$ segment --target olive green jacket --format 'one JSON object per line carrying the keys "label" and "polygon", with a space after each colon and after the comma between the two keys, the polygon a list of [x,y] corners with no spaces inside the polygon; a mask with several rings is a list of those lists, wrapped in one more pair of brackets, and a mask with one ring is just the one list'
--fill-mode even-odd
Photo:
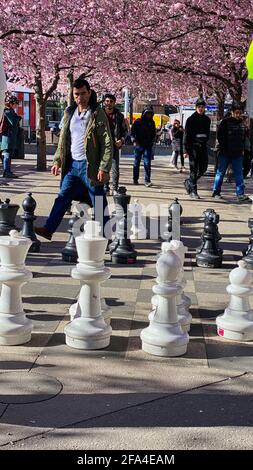
{"label": "olive green jacket", "polygon": [[[108,120],[105,113],[101,107],[97,107],[95,111],[92,114],[87,126],[84,138],[84,143],[87,161],[87,175],[93,185],[105,184],[98,181],[97,178],[98,171],[101,170],[108,173],[108,180],[112,163],[113,149],[113,142],[109,126]],[[65,110],[63,126],[61,132],[57,149],[54,158],[53,164],[58,165],[61,169],[61,174],[63,179],[69,169],[71,161],[71,143],[70,122],[76,108],[76,104]]]}

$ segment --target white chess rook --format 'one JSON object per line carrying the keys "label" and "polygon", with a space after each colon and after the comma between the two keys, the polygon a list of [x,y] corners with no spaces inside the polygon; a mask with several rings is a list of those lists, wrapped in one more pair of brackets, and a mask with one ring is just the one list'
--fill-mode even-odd
{"label": "white chess rook", "polygon": [[71,274],[74,279],[80,280],[81,286],[78,302],[78,308],[80,308],[80,316],[76,316],[65,328],[66,340],[66,344],[72,348],[81,349],[99,349],[107,347],[110,342],[110,337],[112,330],[110,326],[106,324],[102,312],[101,307],[100,284],[110,277],[111,274],[110,269],[104,266],[104,256],[107,243],[107,239],[100,236],[101,227],[98,221],[87,221],[84,230],[84,234],[76,238],[76,243],[78,255],[78,262]]}
{"label": "white chess rook", "polygon": [[216,320],[218,335],[228,339],[240,341],[253,341],[253,310],[250,309],[249,298],[253,293],[252,280],[252,274],[246,267],[246,263],[242,260],[238,262],[238,267],[232,270],[229,276],[230,283],[226,289],[231,296],[229,304],[222,315],[218,316]]}
{"label": "white chess rook", "polygon": [[0,300],[0,345],[17,345],[26,343],[31,340],[32,324],[31,320],[27,319],[23,309],[21,293],[21,287],[32,279],[32,273],[25,268],[25,259],[32,242],[30,239],[22,236],[15,230],[11,230],[9,236],[0,236],[0,257],[1,261],[0,274],[0,281],[2,285]]}
{"label": "white chess rook", "polygon": [[178,321],[176,301],[176,296],[182,291],[182,287],[177,281],[181,267],[181,262],[178,256],[170,249],[164,250],[164,253],[158,259],[156,265],[158,276],[156,281],[157,285],[153,286],[152,290],[157,296],[157,306],[149,317],[150,321],[150,325],[141,332],[142,348],[144,351],[154,355],[171,357],[178,356],[185,354],[187,350],[187,346],[189,339],[188,333],[183,331]]}

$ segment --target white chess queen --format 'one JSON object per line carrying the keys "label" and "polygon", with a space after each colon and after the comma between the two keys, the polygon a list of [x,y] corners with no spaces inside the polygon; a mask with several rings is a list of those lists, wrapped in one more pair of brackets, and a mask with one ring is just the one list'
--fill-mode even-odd
{"label": "white chess queen", "polygon": [[7,89],[6,78],[3,66],[2,49],[0,45],[0,122],[1,120],[4,108],[5,97],[5,93]]}

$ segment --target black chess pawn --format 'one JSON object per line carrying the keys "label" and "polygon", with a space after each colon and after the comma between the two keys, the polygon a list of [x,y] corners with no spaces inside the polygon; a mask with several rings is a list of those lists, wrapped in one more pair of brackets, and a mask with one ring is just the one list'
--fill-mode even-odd
{"label": "black chess pawn", "polygon": [[130,202],[131,196],[126,194],[126,187],[118,187],[118,194],[114,195],[114,199],[116,206],[116,217],[117,221],[116,238],[116,246],[112,251],[110,244],[111,261],[115,264],[132,264],[136,263],[137,253],[134,248],[129,237],[130,235],[131,222],[132,214],[128,210],[128,206]]}
{"label": "black chess pawn", "polygon": [[217,232],[218,230],[217,225],[219,221],[219,215],[215,213],[210,212],[205,218],[205,222],[203,236],[203,245],[200,252],[196,256],[196,265],[202,267],[217,268],[221,267],[222,261],[222,250],[218,247]]}
{"label": "black chess pawn", "polygon": [[[117,228],[119,220],[117,220],[117,216],[116,211],[113,211],[111,215],[112,219],[114,219],[116,220],[116,224],[115,235],[113,241],[109,240],[108,241],[108,247],[110,254],[114,251],[118,243],[118,240],[116,235],[117,233]],[[115,196],[113,196],[114,202],[116,206]]]}
{"label": "black chess pawn", "polygon": [[175,198],[173,202],[170,206],[169,208],[169,212],[172,218],[173,212],[174,210],[175,212],[175,209],[179,204],[180,208],[180,216],[182,215],[183,209],[180,203],[179,202],[178,198]]}
{"label": "black chess pawn", "polygon": [[[69,219],[68,226],[68,228],[69,238],[63,250],[62,251],[62,260],[66,262],[72,263],[76,263],[77,261],[78,256],[76,247],[75,236],[73,232],[74,230],[74,226],[80,219],[80,217],[76,214]],[[83,223],[80,229],[80,233],[82,230]]]}
{"label": "black chess pawn", "polygon": [[250,236],[249,237],[249,243],[247,248],[243,250],[243,256],[244,254],[243,260],[246,261],[247,265],[247,266],[249,269],[253,269],[253,218],[249,218],[248,221],[248,226],[251,232]]}
{"label": "black chess pawn", "polygon": [[[205,225],[205,224],[210,213],[211,214],[216,214],[215,210],[211,208],[207,208],[203,213],[204,221],[204,227]],[[204,243],[204,229],[203,232],[201,235],[201,244],[200,246],[196,248],[196,253],[200,253],[203,247]],[[219,232],[218,227],[218,223],[216,226],[216,236],[217,244],[222,238],[222,237]],[[223,251],[218,245],[218,249],[222,255]]]}
{"label": "black chess pawn", "polygon": [[12,230],[16,230],[17,228],[15,225],[15,218],[19,208],[19,205],[15,204],[10,204],[10,199],[7,198],[3,203],[0,199],[0,235],[8,235],[11,229]]}
{"label": "black chess pawn", "polygon": [[166,223],[165,224],[163,232],[161,235],[161,237],[164,241],[169,242],[172,240],[172,217],[169,210],[168,209],[168,214]]}
{"label": "black chess pawn", "polygon": [[41,243],[37,238],[35,233],[33,224],[37,217],[34,214],[35,209],[37,204],[36,203],[35,199],[32,197],[32,193],[28,193],[27,197],[23,200],[22,206],[24,213],[21,217],[23,220],[22,235],[28,238],[32,241],[32,244],[30,248],[29,247],[29,252],[37,253],[40,252],[40,247]]}

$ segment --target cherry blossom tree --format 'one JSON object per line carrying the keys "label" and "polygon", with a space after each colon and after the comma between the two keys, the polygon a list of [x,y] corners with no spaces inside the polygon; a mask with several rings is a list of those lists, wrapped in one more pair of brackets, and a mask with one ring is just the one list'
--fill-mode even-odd
{"label": "cherry blossom tree", "polygon": [[5,68],[9,79],[22,82],[35,90],[37,109],[38,169],[42,170],[46,168],[45,124],[45,106],[52,93],[57,87],[62,89],[71,88],[71,81],[81,73],[85,74],[98,91],[113,91],[120,96],[122,88],[128,86],[135,97],[142,91],[163,90],[163,96],[168,95],[176,104],[196,95],[203,88],[206,95],[211,94],[216,97],[221,117],[227,90],[233,99],[241,100],[245,95],[245,86],[247,75],[245,67],[245,55],[253,32],[253,0],[182,0],[175,3],[164,0],[97,0],[76,0],[74,6],[67,0],[19,0],[18,7],[16,0],[6,0],[2,7],[0,22],[0,42],[4,51]]}

